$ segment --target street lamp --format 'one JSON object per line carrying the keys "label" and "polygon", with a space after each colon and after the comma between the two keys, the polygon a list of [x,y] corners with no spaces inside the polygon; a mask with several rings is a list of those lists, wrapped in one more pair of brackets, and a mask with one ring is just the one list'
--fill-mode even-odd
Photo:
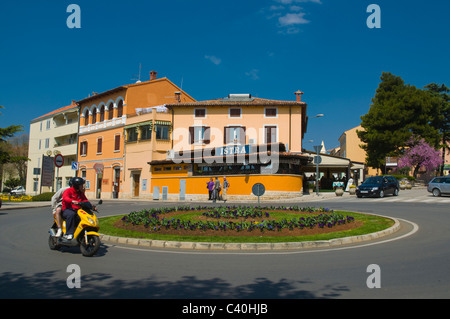
{"label": "street lamp", "polygon": [[[316,164],[316,195],[319,196],[319,165],[321,162],[320,151],[322,147],[321,145],[317,145],[313,147],[316,152],[316,155],[314,159],[314,163]],[[324,114],[318,114],[311,118],[315,118],[324,117]]]}

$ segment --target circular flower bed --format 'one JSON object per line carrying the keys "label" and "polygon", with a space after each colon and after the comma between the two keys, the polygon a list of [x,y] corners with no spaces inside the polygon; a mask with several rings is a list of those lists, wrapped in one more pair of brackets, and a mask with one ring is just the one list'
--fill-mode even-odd
{"label": "circular flower bed", "polygon": [[303,208],[299,207],[247,207],[237,206],[215,207],[198,207],[194,208],[187,206],[183,207],[162,208],[133,212],[125,216],[113,225],[119,228],[141,232],[180,235],[239,236],[296,236],[325,233],[351,229],[361,226],[362,222],[357,221],[352,217],[323,208],[318,209],[310,207]]}

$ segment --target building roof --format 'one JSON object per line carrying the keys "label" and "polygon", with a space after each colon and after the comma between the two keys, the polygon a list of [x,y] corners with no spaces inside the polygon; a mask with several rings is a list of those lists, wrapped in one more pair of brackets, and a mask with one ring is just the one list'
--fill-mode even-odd
{"label": "building roof", "polygon": [[166,77],[162,77],[162,78],[155,79],[147,81],[140,82],[124,85],[105,91],[101,93],[95,93],[95,94],[85,98],[78,101],[77,102],[78,104],[82,104],[91,100],[111,94],[112,94],[121,90],[131,88],[129,87],[134,87],[162,81],[167,81],[173,85],[181,92],[185,95],[194,100],[196,100],[191,97],[185,92],[183,91]]}
{"label": "building roof", "polygon": [[67,106],[62,107],[46,114],[32,120],[31,123],[38,121],[39,121],[45,118],[50,117],[59,113],[62,113],[68,110],[75,109],[78,107],[78,106],[75,101],[72,101],[72,104]]}
{"label": "building roof", "polygon": [[287,106],[292,105],[306,106],[306,102],[276,100],[259,98],[253,97],[249,94],[230,94],[229,96],[224,98],[192,102],[178,103],[166,104],[167,107],[173,107],[206,106],[237,106],[235,105],[244,106],[262,106],[285,105]]}

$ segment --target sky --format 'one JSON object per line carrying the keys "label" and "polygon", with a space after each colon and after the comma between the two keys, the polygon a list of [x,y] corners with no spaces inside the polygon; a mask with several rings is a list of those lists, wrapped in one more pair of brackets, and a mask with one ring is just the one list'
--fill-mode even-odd
{"label": "sky", "polygon": [[[303,90],[302,100],[307,103],[307,113],[310,118],[303,146],[311,150],[323,141],[327,150],[339,146],[338,140],[343,132],[359,125],[361,116],[367,113],[383,72],[390,72],[402,78],[405,82],[420,88],[430,83],[450,84],[450,1],[446,0],[229,0],[130,0],[126,1],[104,0],[3,1],[0,10],[0,102],[1,108],[0,127],[23,124],[25,132],[29,131],[30,121],[40,116],[88,96],[93,92],[102,92],[122,85],[136,82],[141,64],[141,81],[149,80],[149,71],[158,71],[158,77],[166,77],[198,101],[225,97],[232,93],[249,93],[256,97],[281,100],[295,100],[294,91]],[[372,4],[378,5],[380,20],[372,20],[374,11],[367,9]],[[75,11],[67,9],[72,4],[77,4],[80,11],[79,20],[73,19]],[[369,28],[367,20],[380,23],[379,28]],[[73,22],[79,22],[79,28],[69,28]],[[314,118],[318,113],[325,116]]]}

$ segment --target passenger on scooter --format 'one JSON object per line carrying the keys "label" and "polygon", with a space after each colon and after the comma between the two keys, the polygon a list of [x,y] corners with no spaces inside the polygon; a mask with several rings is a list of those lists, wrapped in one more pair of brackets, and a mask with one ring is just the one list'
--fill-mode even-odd
{"label": "passenger on scooter", "polygon": [[62,206],[62,215],[66,222],[66,233],[64,236],[66,239],[71,240],[75,231],[75,219],[77,211],[81,207],[79,205],[81,202],[88,201],[83,191],[83,186],[85,182],[83,178],[79,177],[74,177],[72,180],[72,186],[63,193]]}
{"label": "passenger on scooter", "polygon": [[69,182],[69,187],[62,188],[57,191],[52,197],[51,201],[52,211],[53,215],[56,220],[58,228],[58,230],[56,234],[56,237],[60,237],[62,233],[62,219],[61,215],[62,209],[62,200],[64,191],[68,189],[72,186],[72,178]]}

